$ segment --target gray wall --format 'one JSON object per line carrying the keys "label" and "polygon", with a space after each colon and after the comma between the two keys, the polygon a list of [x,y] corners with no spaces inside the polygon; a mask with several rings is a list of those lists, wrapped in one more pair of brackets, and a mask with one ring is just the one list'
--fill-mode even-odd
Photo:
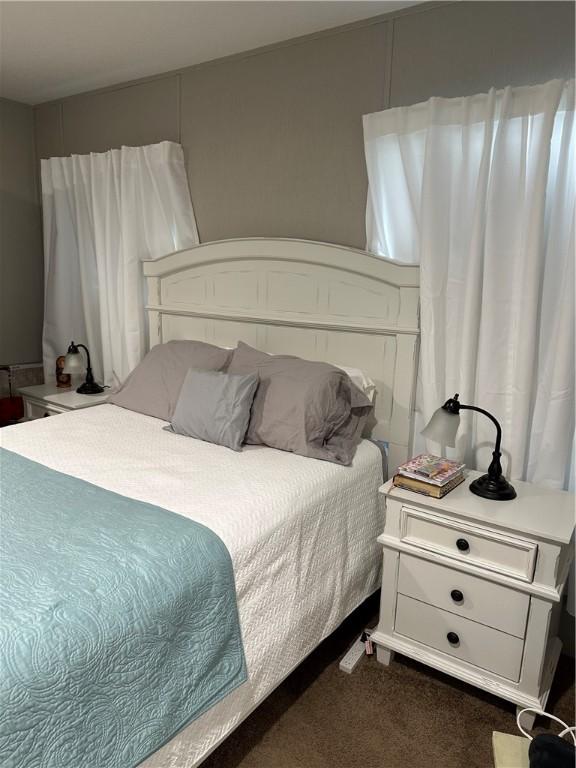
{"label": "gray wall", "polygon": [[0,364],[41,361],[41,337],[43,282],[43,264],[39,205],[36,184],[33,123],[33,109],[29,106],[0,98]]}
{"label": "gray wall", "polygon": [[377,20],[206,64],[154,79],[38,106],[35,111],[38,156],[101,151],[124,144],[143,144],[169,139],[182,142],[186,153],[190,185],[202,241],[246,235],[290,236],[331,241],[363,248],[365,242],[364,215],[367,183],[363,155],[361,118],[364,113],[417,102],[434,95],[449,96],[476,93],[497,86],[539,83],[555,77],[574,76],[574,5],[568,2],[465,2],[421,6]]}
{"label": "gray wall", "polygon": [[363,154],[361,115],[369,112],[420,101],[430,97],[472,94],[496,87],[544,82],[555,77],[574,76],[574,5],[569,2],[463,2],[423,5],[345,29],[335,30],[142,81],[35,107],[37,157],[101,151],[124,144],[146,144],[168,139],[182,142],[186,154],[191,191],[202,241],[241,236],[289,236],[331,241],[362,248],[365,244],[364,218],[367,182]]}

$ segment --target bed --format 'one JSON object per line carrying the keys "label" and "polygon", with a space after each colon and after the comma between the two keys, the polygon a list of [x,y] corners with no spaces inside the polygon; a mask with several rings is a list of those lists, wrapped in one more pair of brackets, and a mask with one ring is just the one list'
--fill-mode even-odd
{"label": "bed", "polygon": [[[194,520],[215,532],[225,544],[232,560],[248,680],[198,717],[140,764],[149,768],[195,768],[341,621],[378,587],[380,556],[376,538],[384,524],[376,490],[382,481],[382,451],[368,439],[362,441],[350,468],[260,446],[246,446],[240,454],[194,439],[181,439],[162,430],[160,420],[109,404],[1,430],[1,446],[26,459],[120,495],[157,506]],[[367,437],[386,442],[390,472],[406,458],[410,441],[418,336],[418,270],[339,246],[290,240],[249,239],[207,244],[143,264],[147,283],[150,344],[190,338],[225,347],[242,340],[272,354],[286,353],[361,369],[376,382],[374,417]],[[87,754],[84,765],[100,765]]]}

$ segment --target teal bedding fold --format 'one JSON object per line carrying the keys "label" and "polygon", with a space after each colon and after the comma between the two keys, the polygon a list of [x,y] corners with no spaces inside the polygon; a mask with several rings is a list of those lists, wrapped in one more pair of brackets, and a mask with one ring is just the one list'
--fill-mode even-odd
{"label": "teal bedding fold", "polygon": [[239,622],[232,563],[225,545],[211,530],[172,512],[122,496],[48,468],[4,449],[0,449],[0,762],[1,768],[132,768],[170,739],[175,733],[247,679]]}

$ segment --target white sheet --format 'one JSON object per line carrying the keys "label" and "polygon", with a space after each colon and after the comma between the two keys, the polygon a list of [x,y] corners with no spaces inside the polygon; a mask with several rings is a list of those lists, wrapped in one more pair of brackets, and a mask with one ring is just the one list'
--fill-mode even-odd
{"label": "white sheet", "polygon": [[207,525],[225,541],[234,562],[239,611],[250,680],[190,725],[141,765],[147,768],[193,768],[326,636],[379,585],[380,548],[375,539],[384,526],[376,491],[382,480],[380,452],[368,441],[363,441],[350,468],[258,446],[246,446],[241,453],[163,431],[164,422],[107,404],[0,430],[0,445],[47,466],[127,496],[161,506]]}

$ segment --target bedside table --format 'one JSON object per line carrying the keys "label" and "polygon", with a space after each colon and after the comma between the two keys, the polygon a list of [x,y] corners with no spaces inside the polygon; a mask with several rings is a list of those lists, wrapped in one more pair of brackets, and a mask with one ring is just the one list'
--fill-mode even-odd
{"label": "bedside table", "polygon": [[26,420],[32,420],[105,403],[109,395],[108,391],[98,395],[86,395],[78,394],[73,387],[68,389],[58,388],[54,385],[38,385],[19,388],[18,393],[24,400],[24,416]]}
{"label": "bedside table", "polygon": [[[517,498],[511,501],[492,501],[473,495],[467,487],[480,473],[467,471],[465,482],[439,500],[394,487],[391,481],[380,488],[386,509],[384,533],[377,539],[383,546],[383,573],[379,625],[370,637],[377,645],[377,660],[388,665],[397,651],[512,702],[520,709],[530,707],[544,710],[562,646],[557,634],[562,592],[572,559],[574,540],[574,495],[515,481]],[[522,722],[531,727],[531,718],[525,715]]]}

